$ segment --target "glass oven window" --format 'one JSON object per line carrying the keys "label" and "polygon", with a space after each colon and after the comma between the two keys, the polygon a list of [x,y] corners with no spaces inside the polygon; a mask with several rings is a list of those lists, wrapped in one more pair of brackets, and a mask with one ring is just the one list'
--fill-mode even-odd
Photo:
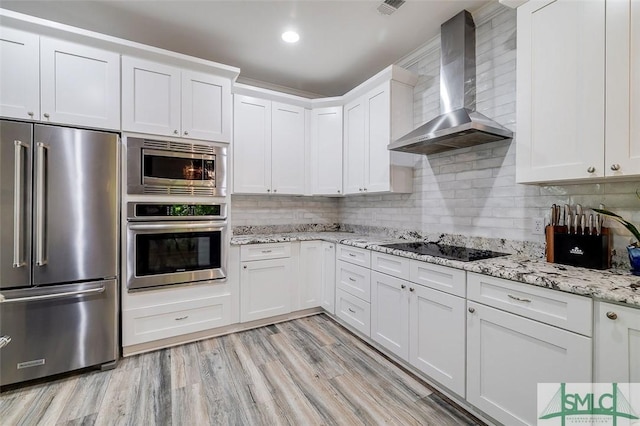
{"label": "glass oven window", "polygon": [[206,159],[195,159],[156,155],[144,154],[144,176],[156,178],[176,180],[199,181],[206,180],[211,181],[215,181],[215,165],[214,160]]}
{"label": "glass oven window", "polygon": [[152,275],[209,269],[216,269],[221,267],[221,231],[211,232],[167,233],[155,234],[136,234],[136,276]]}

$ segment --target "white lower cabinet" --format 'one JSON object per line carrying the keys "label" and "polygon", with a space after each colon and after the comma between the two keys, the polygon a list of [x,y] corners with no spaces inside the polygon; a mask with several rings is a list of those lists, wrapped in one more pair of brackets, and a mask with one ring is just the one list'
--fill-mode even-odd
{"label": "white lower cabinet", "polygon": [[366,302],[359,298],[350,294],[343,290],[336,288],[336,316],[357,330],[364,335],[368,337],[370,336],[370,332],[371,324],[370,320],[371,316],[371,312],[370,303]]}
{"label": "white lower cabinet", "polygon": [[378,343],[403,359],[408,361],[409,355],[409,290],[410,282],[374,271],[371,271],[371,338]]}
{"label": "white lower cabinet", "polygon": [[600,302],[595,303],[594,381],[600,383],[640,383],[640,309]]}
{"label": "white lower cabinet", "polygon": [[334,243],[326,242],[322,242],[322,276],[320,300],[321,307],[331,314],[335,314],[335,275],[336,266],[335,253],[336,251]]}
{"label": "white lower cabinet", "polygon": [[291,257],[278,259],[261,260],[242,262],[240,279],[241,285],[241,322],[245,322],[291,313],[293,280]]}
{"label": "white lower cabinet", "polygon": [[465,346],[466,342],[465,305],[465,299],[419,285],[411,284],[410,291],[409,320],[409,362],[418,369],[460,396],[465,398]]}
{"label": "white lower cabinet", "polygon": [[467,301],[467,401],[500,422],[507,425],[537,425],[537,384],[568,382],[587,383],[592,382],[592,339],[587,337],[470,301]]}
{"label": "white lower cabinet", "polygon": [[300,243],[300,258],[299,262],[300,268],[300,272],[298,286],[298,309],[305,309],[319,306],[323,281],[323,243],[320,241],[304,241]]}

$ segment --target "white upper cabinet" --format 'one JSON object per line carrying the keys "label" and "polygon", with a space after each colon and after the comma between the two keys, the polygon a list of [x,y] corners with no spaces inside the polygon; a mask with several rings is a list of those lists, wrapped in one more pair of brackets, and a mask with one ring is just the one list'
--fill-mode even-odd
{"label": "white upper cabinet", "polygon": [[518,8],[517,67],[517,144],[517,182],[549,181],[604,176],[603,161],[605,126],[605,1],[552,0],[548,1],[531,1]]}
{"label": "white upper cabinet", "polygon": [[305,108],[272,101],[272,151],[271,155],[272,165],[272,192],[279,194],[288,194],[301,195],[305,193]]}
{"label": "white upper cabinet", "polygon": [[606,1],[606,137],[604,170],[605,176],[627,176],[640,174],[640,104],[640,2],[633,0]]}
{"label": "white upper cabinet", "polygon": [[42,120],[59,123],[74,124],[82,126],[116,129],[120,129],[120,57],[117,53],[46,37],[41,37],[40,44],[41,66],[41,102]]}
{"label": "white upper cabinet", "polygon": [[172,136],[180,136],[180,69],[162,64],[131,57],[122,56],[122,128],[126,131]]}
{"label": "white upper cabinet", "polygon": [[120,99],[119,95],[120,79],[120,57],[117,53],[80,44],[34,34],[9,28],[1,27],[0,35],[0,115],[14,118],[40,120],[47,122],[110,129],[120,129]]}
{"label": "white upper cabinet", "polygon": [[230,142],[231,126],[231,94],[230,79],[192,71],[182,70],[182,136],[195,139],[212,140],[220,142]]}
{"label": "white upper cabinet", "polygon": [[543,182],[597,178],[634,176],[640,174],[640,121],[635,119],[640,113],[640,3],[631,0],[609,1],[586,1],[557,0],[553,1],[531,1],[518,8],[518,56],[517,69],[518,93],[517,182]]}
{"label": "white upper cabinet", "polygon": [[413,107],[413,86],[391,80],[379,85],[362,96],[346,104],[344,108],[344,188],[345,194],[392,192],[411,192],[413,175],[411,165],[394,162],[396,157],[406,158],[410,156],[388,151],[387,147],[391,141],[412,129]]}
{"label": "white upper cabinet", "polygon": [[230,79],[183,69],[164,64],[127,56],[123,56],[122,61],[122,130],[161,135],[222,142],[230,142],[231,116],[231,104]]}
{"label": "white upper cabinet", "polygon": [[311,123],[311,149],[312,195],[342,195],[343,139],[343,109],[341,105],[336,107],[314,108],[312,112]]}
{"label": "white upper cabinet", "polygon": [[248,96],[236,94],[234,98],[234,138],[233,147],[234,169],[234,193],[300,195],[305,194],[306,152],[306,129],[305,108]]}
{"label": "white upper cabinet", "polygon": [[272,142],[271,115],[271,101],[242,95],[234,95],[234,116],[233,167],[234,193],[271,193],[271,146]]}
{"label": "white upper cabinet", "polygon": [[0,30],[0,116],[22,119],[40,119],[39,78],[39,35],[9,28],[2,26]]}

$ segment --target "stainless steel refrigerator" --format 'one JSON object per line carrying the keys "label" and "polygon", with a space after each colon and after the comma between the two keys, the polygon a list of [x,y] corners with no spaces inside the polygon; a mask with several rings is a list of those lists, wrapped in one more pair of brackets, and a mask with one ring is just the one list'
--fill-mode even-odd
{"label": "stainless steel refrigerator", "polygon": [[118,292],[117,288],[118,252],[118,136],[111,133],[0,120],[0,385],[6,385],[91,366],[104,365],[116,360],[118,356]]}

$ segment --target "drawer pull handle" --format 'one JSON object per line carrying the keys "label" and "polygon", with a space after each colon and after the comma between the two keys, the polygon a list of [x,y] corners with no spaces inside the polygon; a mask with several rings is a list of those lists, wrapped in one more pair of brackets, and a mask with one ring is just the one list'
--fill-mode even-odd
{"label": "drawer pull handle", "polygon": [[352,253],[348,253],[349,256],[352,257],[356,257],[356,254]]}
{"label": "drawer pull handle", "polygon": [[607,318],[611,319],[612,320],[616,320],[618,316],[616,316],[618,315],[614,312],[611,311],[606,313]]}
{"label": "drawer pull handle", "polygon": [[188,318],[188,315],[186,316],[175,318],[176,321],[179,321],[184,320]]}
{"label": "drawer pull handle", "polygon": [[510,294],[508,294],[508,297],[514,300],[522,302],[531,303],[531,300],[517,297]]}
{"label": "drawer pull handle", "polygon": [[261,252],[264,254],[270,253],[273,251],[271,250],[262,250]]}
{"label": "drawer pull handle", "polygon": [[468,310],[468,312],[473,313],[475,312],[475,308],[471,307],[469,307]]}
{"label": "drawer pull handle", "polygon": [[402,284],[401,287],[401,289],[405,289],[406,287],[406,285]]}
{"label": "drawer pull handle", "polygon": [[356,313],[356,311],[351,308],[348,308],[349,312],[354,313]]}
{"label": "drawer pull handle", "polygon": [[347,278],[350,280],[348,281],[357,282],[355,281],[357,280],[352,277]]}

